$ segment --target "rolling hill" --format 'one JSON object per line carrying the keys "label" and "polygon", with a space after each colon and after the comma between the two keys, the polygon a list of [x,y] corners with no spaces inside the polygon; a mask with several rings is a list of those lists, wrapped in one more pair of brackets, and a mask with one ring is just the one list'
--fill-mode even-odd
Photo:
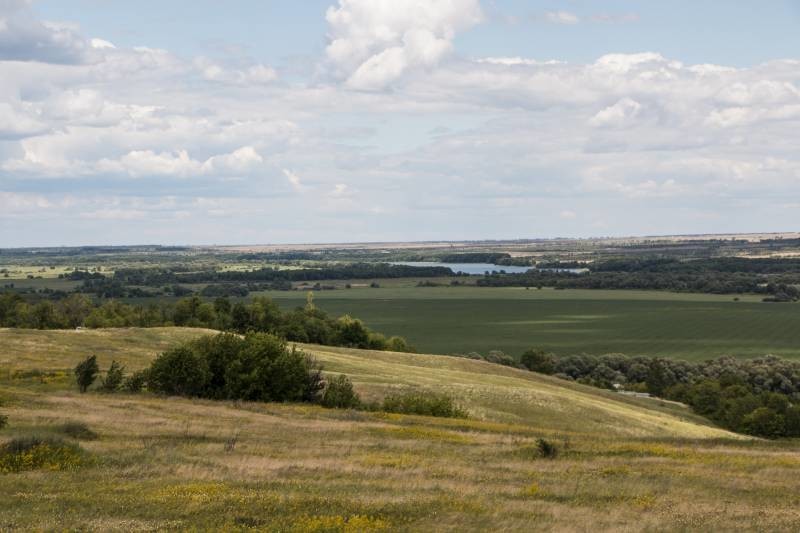
{"label": "rolling hill", "polygon": [[[348,373],[363,398],[379,398],[394,389],[410,387],[448,391],[469,411],[469,419],[449,419],[328,409],[308,405],[223,402],[125,394],[77,393],[68,370],[89,353],[97,354],[103,369],[115,358],[131,371],[146,366],[150,359],[172,343],[208,333],[202,330],[162,328],[150,329],[59,331],[0,330],[0,394],[11,425],[0,433],[0,441],[26,434],[61,435],[66,422],[86,424],[99,438],[79,442],[89,458],[80,468],[0,474],[0,528],[16,529],[257,529],[281,531],[463,530],[583,530],[792,529],[797,522],[800,458],[792,444],[746,439],[717,428],[678,405],[651,399],[635,399],[519,370],[454,357],[377,352],[315,346],[301,346],[320,361],[328,373]],[[537,439],[545,439],[559,449],[556,459],[540,458]]]}

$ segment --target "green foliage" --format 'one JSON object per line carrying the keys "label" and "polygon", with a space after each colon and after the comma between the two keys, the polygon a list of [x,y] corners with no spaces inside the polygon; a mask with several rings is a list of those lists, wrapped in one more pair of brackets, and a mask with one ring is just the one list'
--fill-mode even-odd
{"label": "green foliage", "polygon": [[785,421],[783,416],[772,409],[765,407],[759,407],[743,417],[741,426],[743,431],[750,434],[771,438],[776,438],[785,435]]}
{"label": "green foliage", "polygon": [[514,367],[518,366],[517,361],[511,356],[499,350],[491,350],[482,358],[491,363]]}
{"label": "green foliage", "polygon": [[382,402],[381,409],[387,412],[453,418],[466,418],[468,413],[459,407],[449,395],[426,391],[411,391],[388,395]]}
{"label": "green foliage", "polygon": [[390,351],[397,352],[412,353],[416,352],[416,349],[408,343],[408,342],[405,338],[398,336],[391,336],[386,342],[383,349]]}
{"label": "green foliage", "polygon": [[540,349],[529,349],[523,353],[520,359],[520,363],[529,370],[544,374],[553,374],[555,369],[554,356]]}
{"label": "green foliage", "polygon": [[84,423],[80,422],[68,422],[58,427],[58,431],[61,433],[77,440],[96,440],[99,436]]}
{"label": "green foliage", "polygon": [[88,389],[95,381],[99,372],[99,368],[96,356],[93,355],[88,357],[75,367],[74,372],[81,393],[85,393]]}
{"label": "green foliage", "polygon": [[355,348],[370,348],[369,331],[360,319],[354,319],[348,315],[344,315],[337,320],[335,324],[335,331],[334,336],[336,345]]}
{"label": "green foliage", "polygon": [[289,349],[283,339],[267,333],[249,333],[243,339],[231,334],[207,336],[171,349],[158,356],[150,366],[147,377],[148,389],[158,393],[219,399],[232,399],[254,401],[317,401],[322,382],[318,366],[302,352],[293,348]]}
{"label": "green foliage", "polygon": [[146,370],[140,370],[129,375],[124,381],[122,385],[122,389],[130,393],[137,393],[141,392],[147,383],[148,373]]}
{"label": "green foliage", "polygon": [[148,371],[148,389],[154,392],[171,395],[196,397],[205,395],[209,380],[211,375],[206,358],[196,353],[191,345],[185,344],[171,349],[159,355],[152,363]]}
{"label": "green foliage", "polygon": [[352,383],[346,375],[340,374],[328,382],[320,402],[324,407],[335,408],[358,408],[361,404],[360,399],[358,395],[354,390]]}
{"label": "green foliage", "polygon": [[[401,337],[387,337],[371,331],[360,321],[346,315],[338,319],[334,319],[312,305],[284,313],[273,300],[262,296],[254,297],[249,305],[242,302],[233,304],[225,297],[217,297],[211,302],[195,296],[180,299],[173,304],[165,301],[143,305],[133,305],[111,300],[94,305],[84,294],[73,294],[55,302],[44,300],[34,304],[28,303],[19,293],[0,293],[0,326],[51,329],[71,328],[81,325],[91,328],[173,326],[209,328],[244,333],[252,331],[277,334],[289,341],[395,351],[410,352],[414,349]],[[202,291],[206,294],[217,294],[213,291]]]}
{"label": "green foliage", "polygon": [[100,390],[111,393],[116,392],[122,387],[124,379],[124,367],[119,364],[116,360],[113,360],[107,373],[100,386]]}

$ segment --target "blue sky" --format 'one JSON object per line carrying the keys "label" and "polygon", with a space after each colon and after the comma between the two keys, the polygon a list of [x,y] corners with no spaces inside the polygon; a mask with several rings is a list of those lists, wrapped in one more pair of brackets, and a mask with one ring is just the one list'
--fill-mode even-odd
{"label": "blue sky", "polygon": [[83,244],[324,242],[623,235],[796,230],[800,193],[800,159],[795,140],[800,120],[800,1],[692,2],[453,0],[222,1],[0,0],[0,246]]}

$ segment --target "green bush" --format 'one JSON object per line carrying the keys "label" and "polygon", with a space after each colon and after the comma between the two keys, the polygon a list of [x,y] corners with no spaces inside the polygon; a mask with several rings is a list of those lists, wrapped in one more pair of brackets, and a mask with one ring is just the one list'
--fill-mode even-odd
{"label": "green bush", "polygon": [[540,350],[530,349],[522,354],[520,361],[523,366],[532,371],[544,374],[553,374],[555,370],[555,359],[553,355]]}
{"label": "green bush", "polygon": [[251,333],[242,338],[229,334],[205,337],[176,347],[158,356],[148,371],[147,381],[148,389],[158,393],[215,399],[226,399],[256,401],[318,401],[323,384],[319,366],[302,352],[293,348],[289,349],[285,341],[271,334]]}
{"label": "green bush", "polygon": [[104,392],[117,392],[122,386],[124,378],[124,367],[114,360],[111,364],[106,376],[102,382],[100,388]]}
{"label": "green bush", "polygon": [[785,431],[785,424],[784,417],[772,409],[767,407],[759,407],[743,417],[742,422],[742,427],[745,432],[749,434],[769,438],[776,438],[782,436]]}
{"label": "green bush", "polygon": [[99,436],[84,423],[78,422],[67,422],[58,428],[59,432],[77,440],[96,440]]}
{"label": "green bush", "polygon": [[428,391],[410,391],[412,392],[398,393],[387,396],[382,403],[382,410],[387,412],[453,418],[466,418],[467,414],[464,410],[457,406],[452,398],[445,394],[436,393]]}
{"label": "green bush", "polygon": [[191,345],[182,345],[164,352],[153,361],[148,372],[148,387],[151,391],[164,394],[193,397],[205,395],[210,376],[207,360],[201,355],[197,354]]}
{"label": "green bush", "polygon": [[94,382],[99,372],[99,368],[96,356],[93,355],[88,357],[75,367],[74,371],[80,392],[84,394]]}
{"label": "green bush", "polygon": [[352,383],[346,375],[341,374],[329,381],[322,396],[321,403],[324,407],[335,408],[355,408],[359,407],[361,403],[358,394],[354,391]]}
{"label": "green bush", "polygon": [[85,454],[78,446],[56,438],[43,438],[36,436],[16,438],[4,444],[0,449],[0,473],[12,473],[27,470],[43,469],[48,470],[64,470],[71,469],[81,466],[87,462]]}
{"label": "green bush", "polygon": [[144,370],[140,370],[129,375],[124,381],[122,385],[122,389],[130,393],[138,393],[142,391],[147,382],[148,371]]}

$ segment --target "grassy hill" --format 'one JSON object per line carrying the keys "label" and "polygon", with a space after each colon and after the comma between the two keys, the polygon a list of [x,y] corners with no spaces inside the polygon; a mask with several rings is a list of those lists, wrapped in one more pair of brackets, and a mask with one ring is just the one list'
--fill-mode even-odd
{"label": "grassy hill", "polygon": [[[469,411],[470,419],[447,419],[323,409],[315,406],[202,401],[139,395],[77,394],[68,370],[89,353],[96,353],[104,369],[114,357],[132,370],[144,367],[166,345],[207,332],[178,328],[60,332],[0,330],[0,397],[12,424],[0,433],[0,440],[26,434],[61,435],[65,422],[84,422],[99,438],[80,442],[87,455],[81,467],[0,474],[0,529],[255,529],[282,531],[454,530],[584,530],[793,529],[797,522],[800,460],[794,445],[745,439],[713,427],[680,406],[655,400],[633,399],[539,375],[466,359],[305,346],[332,373],[348,373],[364,398],[378,398],[399,386],[448,390]],[[557,459],[542,459],[535,448],[538,438],[546,438],[560,449]]]}

